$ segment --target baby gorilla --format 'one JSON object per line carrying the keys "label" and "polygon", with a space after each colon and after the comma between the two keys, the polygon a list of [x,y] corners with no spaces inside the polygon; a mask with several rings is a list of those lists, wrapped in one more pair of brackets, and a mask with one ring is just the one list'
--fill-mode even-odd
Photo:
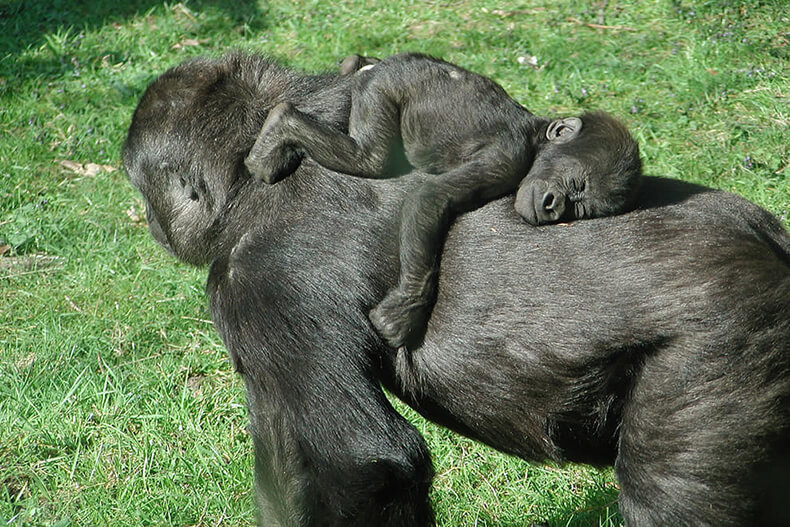
{"label": "baby gorilla", "polygon": [[430,174],[418,190],[403,203],[400,220],[400,281],[370,313],[370,318],[380,335],[393,347],[414,346],[421,338],[435,297],[438,256],[452,217],[516,190],[515,210],[532,225],[611,215],[627,211],[635,201],[641,173],[638,146],[623,125],[604,113],[591,113],[552,121],[534,115],[509,97],[502,87],[492,80],[436,58],[418,54],[398,54],[379,61],[353,55],[344,61],[340,71],[355,74],[347,134],[285,102],[271,110],[245,163],[252,175],[272,184],[293,171],[305,153],[328,169],[364,178],[392,178],[413,169]]}

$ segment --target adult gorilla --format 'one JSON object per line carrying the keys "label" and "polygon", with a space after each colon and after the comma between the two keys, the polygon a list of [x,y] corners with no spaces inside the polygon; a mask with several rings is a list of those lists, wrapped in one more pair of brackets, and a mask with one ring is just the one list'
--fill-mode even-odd
{"label": "adult gorilla", "polygon": [[221,59],[190,61],[166,73],[149,88],[136,111],[124,150],[124,162],[131,180],[147,200],[150,229],[157,240],[185,262],[210,266],[208,288],[213,319],[246,386],[256,461],[257,493],[264,526],[425,526],[434,522],[427,496],[432,474],[429,454],[419,433],[393,410],[379,387],[382,383],[430,419],[525,459],[614,464],[621,487],[620,510],[629,526],[782,524],[790,480],[790,237],[769,213],[733,195],[660,178],[646,178],[639,210],[627,215],[539,229],[522,223],[506,198],[456,220],[444,247],[437,302],[422,347],[400,357],[382,345],[365,315],[397,280],[397,221],[400,202],[424,176],[416,173],[394,182],[364,180],[331,173],[306,160],[293,176],[271,187],[252,180],[242,164],[270,107],[287,99],[331,122],[348,109],[348,76],[300,77],[260,57],[233,55]]}

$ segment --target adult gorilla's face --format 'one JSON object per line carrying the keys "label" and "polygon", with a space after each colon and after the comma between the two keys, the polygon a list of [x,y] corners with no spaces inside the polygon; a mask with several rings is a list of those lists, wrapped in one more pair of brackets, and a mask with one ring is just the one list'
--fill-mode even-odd
{"label": "adult gorilla's face", "polygon": [[[147,220],[151,234],[158,243],[170,253],[188,263],[195,265],[204,265],[210,262],[213,242],[212,227],[215,223],[216,213],[213,200],[205,185],[192,183],[192,181],[203,181],[198,177],[191,176],[166,161],[148,157],[141,159],[135,154],[140,151],[131,146],[134,141],[130,132],[130,139],[124,147],[124,167],[132,183],[141,193],[145,202]],[[177,150],[172,144],[167,147]]]}

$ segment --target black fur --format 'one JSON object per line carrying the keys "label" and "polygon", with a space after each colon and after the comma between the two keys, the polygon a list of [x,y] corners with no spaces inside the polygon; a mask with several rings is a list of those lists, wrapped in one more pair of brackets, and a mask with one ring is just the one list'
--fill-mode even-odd
{"label": "black fur", "polygon": [[620,510],[629,526],[707,526],[786,525],[790,466],[790,237],[769,213],[734,195],[666,179],[646,177],[637,210],[629,214],[540,229],[523,223],[506,197],[455,219],[444,246],[437,299],[422,346],[411,353],[394,353],[380,341],[365,314],[397,279],[397,212],[402,202],[428,176],[414,172],[395,182],[351,178],[329,172],[306,159],[292,176],[273,186],[256,184],[242,165],[268,110],[281,100],[303,99],[328,116],[348,103],[348,76],[300,77],[257,56],[231,55],[221,59],[192,61],[168,71],[147,90],[135,114],[124,149],[125,169],[148,203],[152,235],[179,258],[197,265],[210,264],[208,291],[213,319],[246,386],[256,464],[257,495],[263,526],[429,526],[434,522],[427,496],[433,469],[421,435],[393,410],[381,391],[380,382],[430,419],[524,459],[614,464],[621,487]]}
{"label": "black fur", "polygon": [[413,169],[432,174],[403,203],[400,213],[400,275],[398,283],[369,314],[380,335],[394,348],[419,345],[435,297],[438,255],[453,216],[518,190],[515,208],[529,223],[538,224],[611,215],[630,209],[635,201],[641,174],[638,146],[623,125],[603,112],[551,121],[534,115],[509,97],[502,87],[489,79],[442,60],[415,53],[393,55],[379,62],[353,55],[342,62],[341,73],[358,70],[353,83],[347,133],[291,102],[280,103],[270,112],[245,163],[252,174],[271,184],[292,172],[304,152],[326,168],[366,178],[389,178]]}

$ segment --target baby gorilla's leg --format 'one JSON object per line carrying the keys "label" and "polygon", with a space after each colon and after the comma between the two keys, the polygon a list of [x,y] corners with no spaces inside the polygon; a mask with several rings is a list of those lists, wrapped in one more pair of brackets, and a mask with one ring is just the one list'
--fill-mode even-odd
{"label": "baby gorilla's leg", "polygon": [[407,198],[402,207],[400,218],[400,271],[399,282],[369,314],[370,319],[376,329],[389,345],[395,348],[405,346],[412,348],[420,345],[436,295],[438,268],[438,258],[451,221],[454,215],[474,209],[491,200],[514,191],[519,180],[518,170],[506,165],[497,157],[493,158],[484,152],[478,159],[438,175],[421,186],[416,194]]}
{"label": "baby gorilla's leg", "polygon": [[419,346],[435,299],[436,266],[421,276],[414,276],[402,281],[402,286],[391,289],[380,303],[371,310],[369,317],[380,336],[393,348],[399,348],[405,346],[412,348]]}
{"label": "baby gorilla's leg", "polygon": [[352,93],[348,135],[338,128],[297,109],[291,103],[281,103],[270,112],[245,163],[249,171],[261,180],[272,183],[288,175],[303,153],[328,169],[364,178],[387,178],[392,176],[390,160],[399,135],[399,106],[388,93],[389,87],[384,80],[378,79],[374,71],[362,72]]}
{"label": "baby gorilla's leg", "polygon": [[283,139],[287,134],[287,128],[290,124],[289,119],[297,112],[291,103],[284,102],[277,105],[270,111],[263,125],[256,141],[245,161],[245,165],[250,173],[255,177],[269,184],[273,184],[295,171],[298,167],[303,157],[301,153],[290,146]]}

